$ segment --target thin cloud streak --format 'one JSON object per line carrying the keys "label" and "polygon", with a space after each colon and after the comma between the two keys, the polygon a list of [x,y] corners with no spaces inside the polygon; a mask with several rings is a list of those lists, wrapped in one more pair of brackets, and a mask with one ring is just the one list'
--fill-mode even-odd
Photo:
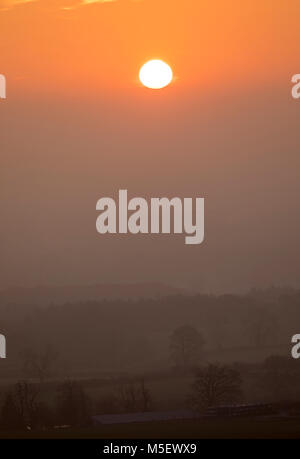
{"label": "thin cloud streak", "polygon": [[0,11],[3,10],[7,10],[19,5],[28,3],[32,3],[37,1],[39,0],[0,0]]}
{"label": "thin cloud streak", "polygon": [[[75,8],[86,6],[99,3],[114,3],[122,0],[65,0],[61,0],[60,5],[58,3],[57,7],[58,9],[71,10]],[[42,5],[47,3],[43,0],[0,0],[0,11],[8,10],[14,7],[27,4],[38,3]],[[49,1],[49,6],[51,5],[51,1]]]}
{"label": "thin cloud streak", "polygon": [[82,0],[74,3],[74,5],[67,6],[63,6],[62,9],[67,10],[72,10],[76,8],[93,4],[100,3],[112,3],[117,1],[119,0]]}

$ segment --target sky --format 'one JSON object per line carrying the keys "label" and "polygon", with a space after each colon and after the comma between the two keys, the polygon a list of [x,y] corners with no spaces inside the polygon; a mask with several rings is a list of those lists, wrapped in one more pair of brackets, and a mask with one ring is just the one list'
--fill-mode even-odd
{"label": "sky", "polygon": [[[13,285],[24,286],[158,281],[177,286],[209,292],[240,291],[256,286],[283,285],[299,285],[299,258],[297,253],[299,229],[299,130],[300,102],[291,98],[291,76],[299,72],[300,6],[298,0],[228,1],[121,0],[111,1],[39,0],[31,1],[0,0],[0,71],[7,79],[7,100],[0,100],[0,140],[1,162],[0,181],[1,241],[1,288]],[[127,189],[131,197],[204,197],[206,204],[205,242],[198,246],[185,246],[183,236],[100,236],[95,229],[97,200],[104,196],[116,197],[121,188]],[[152,91],[142,87],[137,78],[141,64],[152,58],[164,59],[172,67],[175,77],[172,85],[160,91]]]}

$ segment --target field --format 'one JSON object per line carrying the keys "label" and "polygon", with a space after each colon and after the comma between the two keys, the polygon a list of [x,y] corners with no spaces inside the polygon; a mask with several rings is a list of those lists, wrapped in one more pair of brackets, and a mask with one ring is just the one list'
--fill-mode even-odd
{"label": "field", "polygon": [[208,439],[227,438],[236,439],[247,438],[253,439],[257,438],[264,439],[285,439],[289,438],[296,439],[300,438],[300,418],[289,419],[279,418],[267,419],[269,418],[240,418],[238,419],[221,419],[182,421],[170,421],[150,423],[137,423],[118,425],[105,425],[93,428],[83,429],[69,429],[29,432],[1,432],[0,438],[25,438],[46,439],[53,438],[114,439],[149,439],[153,438],[170,439]]}

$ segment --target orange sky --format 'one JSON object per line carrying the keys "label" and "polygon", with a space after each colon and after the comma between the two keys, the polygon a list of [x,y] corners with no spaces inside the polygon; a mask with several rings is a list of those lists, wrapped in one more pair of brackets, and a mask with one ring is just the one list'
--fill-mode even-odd
{"label": "orange sky", "polygon": [[86,1],[80,0],[0,0],[0,42],[1,52],[0,71],[10,77],[11,85],[46,90],[76,90],[90,88],[100,91],[112,88],[121,90],[136,87],[139,67],[148,59],[158,57],[171,64],[177,77],[176,86],[187,89],[225,84],[246,84],[256,81],[272,81],[295,72],[295,62],[299,52],[300,30],[299,25],[300,5],[298,0],[267,0],[263,1],[243,0],[210,1],[144,0]]}
{"label": "orange sky", "polygon": [[[300,260],[298,254],[300,223],[299,201],[300,185],[299,101],[291,97],[291,76],[300,72],[300,0],[139,0],[120,0],[87,4],[79,0],[38,0],[30,2],[0,0],[0,73],[7,76],[7,100],[0,100],[0,216],[0,254],[4,268],[1,273],[0,288],[8,285],[67,284],[77,283],[161,281],[178,286],[189,286],[206,291],[230,291],[262,285],[279,284],[299,285]],[[115,197],[119,189],[128,189],[130,196],[155,197],[206,197],[206,242],[190,250],[176,237],[150,237],[102,238],[95,232],[96,202],[103,196]],[[140,66],[149,58],[163,58],[173,67],[176,81],[161,92],[141,88],[137,80]]]}

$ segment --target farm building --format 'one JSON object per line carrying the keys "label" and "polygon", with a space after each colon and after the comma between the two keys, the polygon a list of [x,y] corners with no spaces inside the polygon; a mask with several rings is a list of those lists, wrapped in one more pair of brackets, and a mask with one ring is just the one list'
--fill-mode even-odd
{"label": "farm building", "polygon": [[189,410],[180,410],[176,411],[169,411],[147,412],[138,412],[126,414],[112,414],[92,416],[93,423],[97,425],[102,424],[117,424],[140,423],[160,421],[181,420],[189,420],[199,418],[199,416],[196,412]]}
{"label": "farm building", "polygon": [[189,410],[166,411],[148,412],[142,412],[115,414],[97,415],[92,417],[92,421],[94,425],[109,424],[117,424],[142,423],[164,421],[181,420],[204,419],[214,417],[221,417],[270,416],[274,415],[278,412],[272,404],[256,404],[254,405],[235,405],[221,406],[208,408],[201,413],[195,411]]}

